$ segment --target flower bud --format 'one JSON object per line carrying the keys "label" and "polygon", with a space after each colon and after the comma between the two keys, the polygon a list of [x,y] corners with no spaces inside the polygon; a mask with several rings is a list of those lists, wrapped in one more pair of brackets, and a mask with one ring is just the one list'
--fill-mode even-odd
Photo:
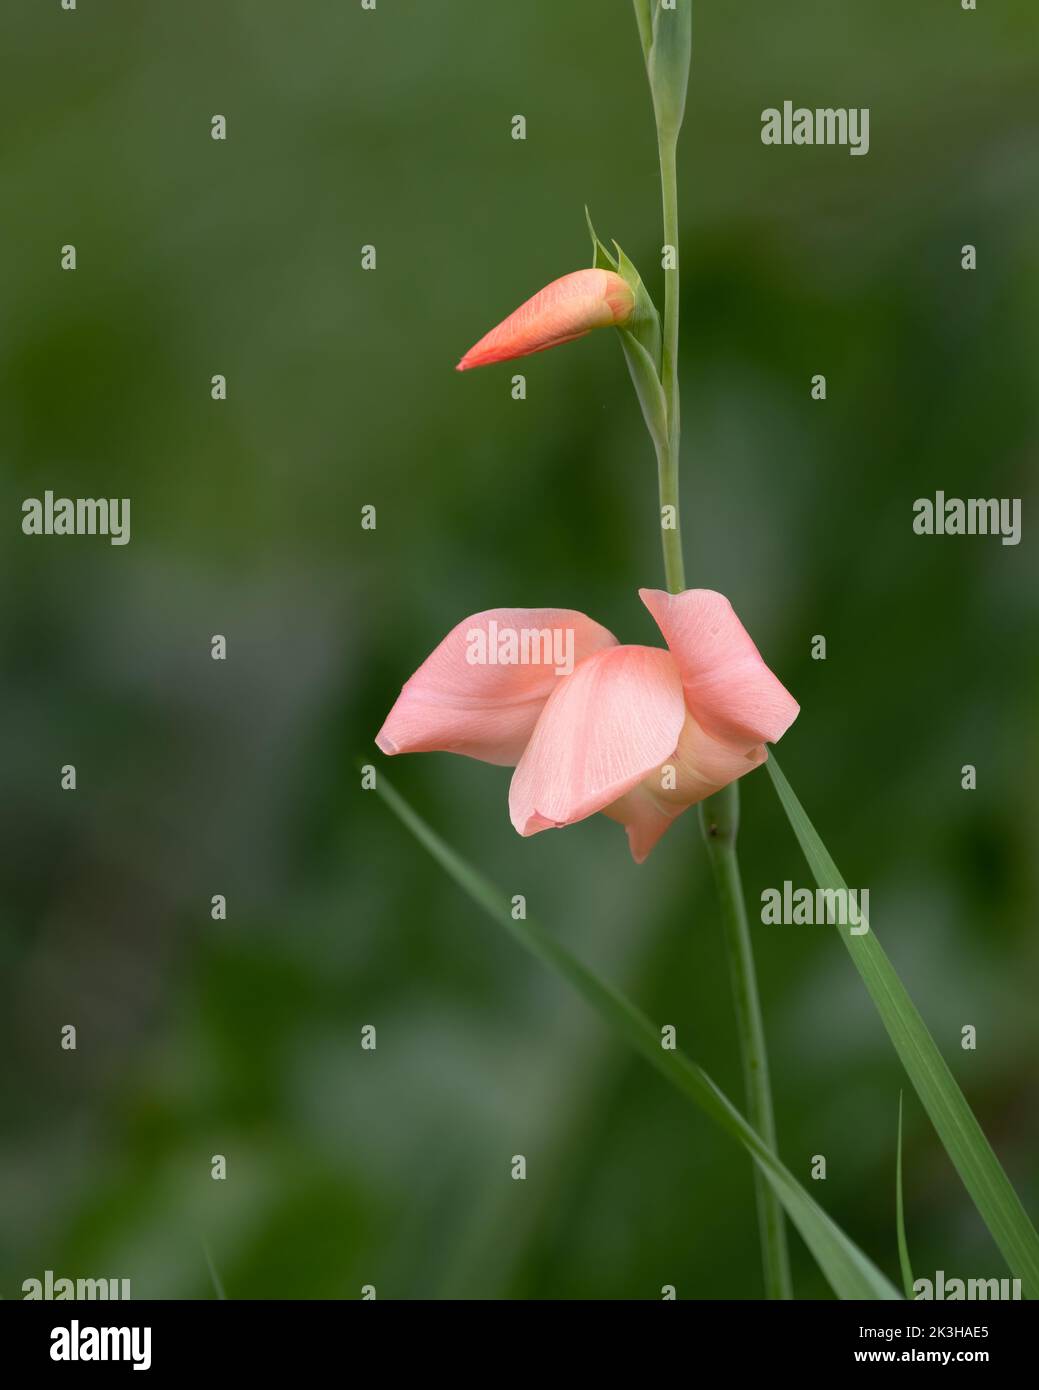
{"label": "flower bud", "polygon": [[636,299],[627,282],[618,274],[604,269],[585,269],[564,276],[545,287],[484,336],[458,363],[457,370],[462,371],[536,353],[583,336],[596,328],[626,325],[632,317]]}

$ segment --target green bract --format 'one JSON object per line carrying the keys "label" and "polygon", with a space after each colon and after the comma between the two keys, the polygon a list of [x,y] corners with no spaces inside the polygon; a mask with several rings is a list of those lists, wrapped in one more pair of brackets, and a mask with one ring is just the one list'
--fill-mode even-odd
{"label": "green bract", "polygon": [[634,7],[652,95],[658,132],[672,141],[676,139],[683,120],[691,57],[692,0],[635,0]]}
{"label": "green bract", "polygon": [[632,291],[635,299],[634,313],[627,325],[619,330],[622,347],[648,430],[659,455],[667,440],[667,406],[660,378],[661,364],[661,329],[659,313],[635,266],[615,241],[616,255],[612,254],[599,239],[586,207],[585,212],[593,247],[593,266],[620,274]]}

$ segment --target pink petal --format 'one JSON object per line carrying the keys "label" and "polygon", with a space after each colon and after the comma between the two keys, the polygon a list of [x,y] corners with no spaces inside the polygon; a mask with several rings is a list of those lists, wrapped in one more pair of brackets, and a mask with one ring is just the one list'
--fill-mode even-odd
{"label": "pink petal", "polygon": [[551,694],[513,776],[509,800],[512,823],[522,836],[578,821],[612,804],[673,754],[686,716],[679,671],[668,651],[638,646],[615,646],[590,656]]}
{"label": "pink petal", "polygon": [[[612,633],[582,614],[568,609],[491,609],[465,619],[455,627],[407,681],[375,740],[384,754],[446,750],[504,766],[518,762],[547,699],[565,677],[557,672],[557,656],[565,668],[571,653],[575,664],[593,653],[617,646]],[[472,663],[482,632],[487,657],[507,655],[508,633],[514,634],[518,662]]]}
{"label": "pink petal", "polygon": [[613,272],[600,269],[586,269],[560,277],[533,296],[483,337],[458,363],[457,370],[461,371],[539,352],[577,338],[596,328],[622,324],[630,318],[634,308],[634,295],[622,277]]}
{"label": "pink petal", "polygon": [[748,750],[715,739],[705,731],[691,715],[687,715],[675,753],[628,794],[604,809],[605,814],[625,825],[633,858],[640,864],[676,818],[692,805],[698,803],[766,761],[767,751],[762,743]]}
{"label": "pink petal", "polygon": [[689,808],[682,804],[674,806],[659,801],[644,784],[640,784],[617,801],[603,809],[604,814],[623,825],[626,831],[631,855],[637,864],[642,864],[656,844],[677,817]]}
{"label": "pink petal", "polygon": [[695,588],[676,595],[644,588],[639,594],[659,626],[681,670],[687,705],[706,732],[735,744],[749,745],[777,741],[797,717],[799,705],[766,665],[728,600],[719,593]]}

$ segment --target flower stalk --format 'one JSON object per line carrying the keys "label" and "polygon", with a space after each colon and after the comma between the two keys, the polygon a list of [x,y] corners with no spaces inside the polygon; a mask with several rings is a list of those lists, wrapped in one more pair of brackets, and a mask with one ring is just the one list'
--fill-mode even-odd
{"label": "flower stalk", "polygon": [[[677,0],[677,8],[667,11],[650,0],[633,0],[654,103],[661,182],[665,277],[665,290],[660,377],[666,405],[666,436],[657,448],[662,550],[666,585],[673,594],[686,588],[680,517],[679,470],[681,425],[678,368],[680,305],[679,238],[677,183],[677,139],[684,111],[691,46],[691,0]],[[731,975],[749,1119],[764,1141],[775,1150],[776,1136],[763,1021],[736,846],[739,823],[739,787],[735,781],[699,805],[701,829],[712,867],[721,910]],[[773,1300],[793,1297],[783,1212],[775,1193],[755,1170],[754,1178],[766,1295]]]}

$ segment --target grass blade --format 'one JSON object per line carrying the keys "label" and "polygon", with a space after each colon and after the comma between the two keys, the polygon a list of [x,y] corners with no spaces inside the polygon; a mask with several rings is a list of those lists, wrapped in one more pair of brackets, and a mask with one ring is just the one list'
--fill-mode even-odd
{"label": "grass blade", "polygon": [[217,1271],[211,1255],[210,1249],[207,1241],[203,1238],[202,1245],[211,1280],[213,1284],[218,1300],[226,1300],[226,1295],[223,1284]]}
{"label": "grass blade", "polygon": [[902,1175],[902,1127],[903,1111],[902,1094],[900,1091],[899,1099],[896,1174],[896,1229],[900,1268],[906,1299],[913,1299],[913,1276],[909,1256],[905,1230]]}
{"label": "grass blade", "polygon": [[596,976],[550,934],[531,920],[514,921],[508,898],[449,847],[378,772],[377,792],[400,820],[473,901],[529,951],[565,979],[626,1042],[751,1154],[782,1203],[836,1294],[843,1299],[899,1299],[898,1291],[809,1195],[706,1073],[683,1054],[660,1047],[661,1031],[624,996]]}
{"label": "grass blade", "polygon": [[[860,935],[851,935],[847,926],[837,928],[861,976],[904,1067],[940,1139],[1012,1273],[1021,1279],[1026,1297],[1039,1298],[1039,1237],[949,1068],[872,929]],[[823,889],[847,889],[843,879],[771,752],[766,767],[818,886]]]}

